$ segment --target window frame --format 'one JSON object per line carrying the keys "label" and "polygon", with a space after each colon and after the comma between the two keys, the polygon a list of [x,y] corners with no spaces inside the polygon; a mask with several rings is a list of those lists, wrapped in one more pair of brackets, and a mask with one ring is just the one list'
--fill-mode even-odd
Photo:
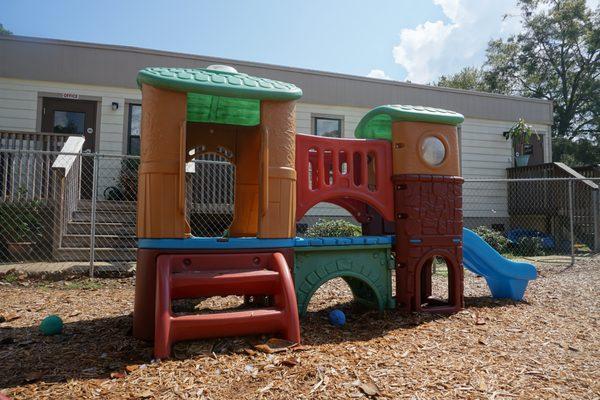
{"label": "window frame", "polygon": [[[132,136],[131,133],[132,115],[132,111],[134,106],[138,106],[141,108],[142,105],[140,101],[139,103],[132,101],[127,103],[127,108],[125,129],[125,151],[126,155],[133,155],[131,152],[131,140]],[[139,136],[136,136],[141,139],[141,131]],[[135,155],[139,157],[139,154]]]}
{"label": "window frame", "polygon": [[339,138],[345,138],[344,131],[345,126],[344,115],[327,114],[313,113],[311,115],[311,134],[316,136],[325,137],[325,136],[317,135],[316,129],[317,129],[317,119],[339,121],[340,129],[340,134]]}

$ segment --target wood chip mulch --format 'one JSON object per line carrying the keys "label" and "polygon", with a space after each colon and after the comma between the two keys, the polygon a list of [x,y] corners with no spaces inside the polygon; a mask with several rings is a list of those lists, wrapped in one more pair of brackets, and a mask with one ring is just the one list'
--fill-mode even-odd
{"label": "wood chip mulch", "polygon": [[[302,321],[303,345],[295,346],[265,338],[224,339],[182,343],[175,346],[173,360],[153,361],[151,345],[132,338],[133,282],[132,278],[49,282],[2,282],[0,292],[0,392],[14,399],[309,399],[317,398],[426,399],[504,399],[541,398],[600,399],[600,258],[581,261],[576,267],[539,265],[540,277],[530,285],[523,303],[489,299],[484,279],[465,274],[466,309],[452,316],[387,312],[381,317],[377,312],[365,311],[352,304],[347,286],[341,280],[331,281],[312,298],[310,315]],[[45,338],[38,331],[39,322],[50,313],[61,316],[66,324],[62,334]],[[327,312],[332,307],[342,308],[347,314],[347,325],[336,329],[327,322]],[[446,278],[436,274],[436,286]]]}

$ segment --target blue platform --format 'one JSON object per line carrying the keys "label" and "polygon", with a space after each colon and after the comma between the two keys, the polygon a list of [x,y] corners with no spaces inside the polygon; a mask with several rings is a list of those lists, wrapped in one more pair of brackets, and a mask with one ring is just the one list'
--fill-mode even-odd
{"label": "blue platform", "polygon": [[537,273],[535,266],[529,263],[512,261],[507,259],[501,255],[480,237],[471,230],[463,228],[463,261],[464,267],[476,274],[484,277],[494,298],[509,298],[517,301],[522,300],[528,284],[530,280],[536,279]]}
{"label": "blue platform", "polygon": [[393,240],[392,236],[360,236],[358,237],[289,238],[291,239],[262,239],[253,237],[243,238],[224,238],[202,237],[194,237],[186,239],[140,239],[138,242],[138,248],[143,249],[201,250],[219,250],[275,248],[283,248],[316,246],[371,245],[391,245]]}

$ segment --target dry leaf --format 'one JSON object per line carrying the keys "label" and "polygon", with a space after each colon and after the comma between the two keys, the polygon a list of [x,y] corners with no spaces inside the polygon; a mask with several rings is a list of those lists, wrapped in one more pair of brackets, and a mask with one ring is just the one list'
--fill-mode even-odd
{"label": "dry leaf", "polygon": [[120,372],[112,372],[110,375],[111,378],[116,379],[120,379],[125,377],[126,375],[124,373]]}
{"label": "dry leaf", "polygon": [[272,383],[271,381],[268,385],[258,390],[259,393],[262,394],[270,390],[274,385],[273,381]]}
{"label": "dry leaf", "polygon": [[379,394],[379,389],[375,383],[376,382],[371,381],[367,382],[360,382],[359,387],[365,395],[370,396],[375,396]]}
{"label": "dry leaf", "polygon": [[140,368],[139,367],[138,365],[127,365],[125,368],[127,372],[132,372]]}
{"label": "dry leaf", "polygon": [[285,351],[295,345],[296,343],[289,341],[275,338],[271,338],[266,342],[262,344],[255,345],[255,348],[260,351],[267,353],[273,353]]}
{"label": "dry leaf", "polygon": [[14,313],[10,313],[3,316],[5,322],[8,322],[16,320],[20,318],[21,316],[18,314]]}
{"label": "dry leaf", "polygon": [[281,360],[281,364],[285,366],[292,367],[297,366],[295,365],[299,364],[299,359],[297,358],[288,358],[282,361]]}
{"label": "dry leaf", "polygon": [[148,390],[144,390],[144,391],[137,393],[135,396],[138,398],[146,399],[147,398],[153,397],[153,395],[152,391]]}

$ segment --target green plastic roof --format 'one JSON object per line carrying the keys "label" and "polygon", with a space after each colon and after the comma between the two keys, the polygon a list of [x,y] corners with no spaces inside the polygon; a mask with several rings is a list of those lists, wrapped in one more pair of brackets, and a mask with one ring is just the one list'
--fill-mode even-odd
{"label": "green plastic roof", "polygon": [[148,67],[138,72],[137,81],[139,86],[144,83],[160,88],[193,93],[247,99],[270,100],[292,100],[299,99],[302,95],[302,90],[292,84],[259,77],[253,77],[243,73],[217,70],[182,68]]}
{"label": "green plastic roof", "polygon": [[293,84],[251,76],[235,71],[232,67],[218,66],[224,69],[201,69],[150,67],[143,69],[138,73],[137,82],[140,87],[142,82],[159,88],[187,92],[187,120],[191,122],[200,122],[250,126],[260,125],[260,100],[294,100],[302,97],[302,90]]}
{"label": "green plastic roof", "polygon": [[361,120],[357,126],[355,132],[355,137],[359,138],[392,140],[392,122],[397,121],[406,121],[435,123],[449,125],[458,125],[464,121],[464,117],[462,114],[442,109],[427,107],[404,105],[384,105],[375,108],[368,112]]}

